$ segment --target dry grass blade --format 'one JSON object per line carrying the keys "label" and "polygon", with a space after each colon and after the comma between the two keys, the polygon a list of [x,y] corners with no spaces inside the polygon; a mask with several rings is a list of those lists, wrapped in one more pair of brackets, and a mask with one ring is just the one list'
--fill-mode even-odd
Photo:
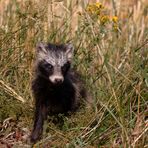
{"label": "dry grass blade", "polygon": [[148,124],[146,128],[145,127],[142,133],[138,136],[132,144],[132,145],[134,148],[137,141],[138,143],[138,141],[143,135],[147,133],[148,129]]}
{"label": "dry grass blade", "polygon": [[0,86],[3,90],[4,88],[4,92],[5,90],[7,94],[8,93],[10,95],[23,103],[25,103],[25,101],[20,95],[16,93],[14,89],[13,89],[4,82],[5,81],[0,80],[0,82],[1,86]]}

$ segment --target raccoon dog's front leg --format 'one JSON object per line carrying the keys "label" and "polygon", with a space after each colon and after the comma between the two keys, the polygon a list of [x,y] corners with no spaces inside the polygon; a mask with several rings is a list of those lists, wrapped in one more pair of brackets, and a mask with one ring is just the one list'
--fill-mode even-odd
{"label": "raccoon dog's front leg", "polygon": [[36,102],[35,109],[36,107],[35,114],[34,126],[33,130],[31,134],[31,142],[35,143],[36,141],[40,139],[42,134],[44,121],[47,117],[47,107],[45,103],[38,101],[40,102]]}

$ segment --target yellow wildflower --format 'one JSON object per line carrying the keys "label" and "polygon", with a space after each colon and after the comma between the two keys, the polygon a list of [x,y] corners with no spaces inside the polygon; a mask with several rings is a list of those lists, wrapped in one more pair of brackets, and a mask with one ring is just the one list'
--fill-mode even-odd
{"label": "yellow wildflower", "polygon": [[113,29],[114,31],[118,31],[119,28],[117,24],[113,24]]}
{"label": "yellow wildflower", "polygon": [[109,16],[104,15],[104,17],[103,15],[100,19],[101,24],[104,24],[109,21]]}
{"label": "yellow wildflower", "polygon": [[118,22],[118,17],[116,16],[115,15],[112,19],[113,22],[116,23]]}
{"label": "yellow wildflower", "polygon": [[86,6],[86,11],[89,13],[93,14],[100,15],[100,12],[102,8],[103,10],[103,5],[101,3],[97,2],[98,3],[88,4],[87,8]]}
{"label": "yellow wildflower", "polygon": [[101,8],[103,8],[103,6],[100,2],[96,2],[95,5],[96,7],[100,9]]}
{"label": "yellow wildflower", "polygon": [[86,11],[90,13],[94,13],[95,11],[93,5],[89,5],[86,7]]}
{"label": "yellow wildflower", "polygon": [[91,8],[89,4],[86,8],[86,11],[89,12],[91,11]]}

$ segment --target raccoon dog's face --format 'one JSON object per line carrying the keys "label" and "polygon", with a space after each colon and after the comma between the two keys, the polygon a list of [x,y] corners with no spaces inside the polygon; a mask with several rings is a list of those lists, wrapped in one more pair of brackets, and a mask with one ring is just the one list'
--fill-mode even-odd
{"label": "raccoon dog's face", "polygon": [[51,83],[56,85],[57,84],[61,84],[64,80],[65,77],[67,73],[70,68],[71,61],[73,54],[74,49],[72,45],[72,44],[59,45],[49,44],[40,43],[37,47],[37,63],[38,69],[40,74],[48,79]]}

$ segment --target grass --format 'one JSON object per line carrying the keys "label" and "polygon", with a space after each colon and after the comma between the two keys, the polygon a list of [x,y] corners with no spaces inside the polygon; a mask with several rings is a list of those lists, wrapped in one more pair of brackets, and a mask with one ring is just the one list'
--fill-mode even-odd
{"label": "grass", "polygon": [[[84,147],[88,148],[95,147],[147,147],[147,140],[148,122],[147,118],[148,106],[148,27],[148,4],[145,0],[133,1],[100,1],[104,7],[91,11],[87,10],[87,3],[82,1],[81,2],[64,0],[60,1],[48,1],[46,0],[41,2],[28,0],[19,2],[15,0],[11,1],[5,1],[1,0],[0,4],[2,8],[0,18],[0,121],[1,137],[0,142],[6,138],[8,134],[15,130],[9,124],[5,129],[3,126],[5,122],[10,116],[20,129],[26,128],[31,130],[32,126],[33,108],[33,100],[30,88],[32,77],[33,63],[35,48],[36,44],[40,41],[47,41],[55,43],[61,43],[72,42],[76,48],[74,62],[73,66],[77,68],[82,74],[87,86],[93,97],[94,101],[92,110],[82,109],[78,112],[70,117],[59,116],[63,117],[64,125],[56,125],[51,122],[52,118],[45,125],[43,139],[33,147]],[[22,139],[20,144],[14,139],[13,147],[21,147],[26,145]],[[117,20],[113,17],[117,15]]]}

